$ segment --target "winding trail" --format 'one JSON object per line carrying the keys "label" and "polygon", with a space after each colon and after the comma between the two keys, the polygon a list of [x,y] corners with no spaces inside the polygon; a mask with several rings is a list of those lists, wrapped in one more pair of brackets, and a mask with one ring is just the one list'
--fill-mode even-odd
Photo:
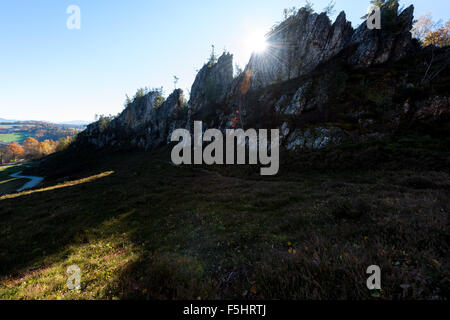
{"label": "winding trail", "polygon": [[21,175],[22,171],[9,175],[11,176],[9,177],[18,178],[25,178],[30,180],[30,181],[24,184],[21,188],[17,189],[17,192],[21,192],[25,190],[33,188],[44,180],[45,179],[41,177],[31,176],[23,176]]}

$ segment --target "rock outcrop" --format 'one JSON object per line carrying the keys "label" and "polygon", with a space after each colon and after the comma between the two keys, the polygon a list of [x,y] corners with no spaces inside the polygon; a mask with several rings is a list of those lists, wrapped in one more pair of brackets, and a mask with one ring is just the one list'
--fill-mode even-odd
{"label": "rock outcrop", "polygon": [[[387,19],[382,20],[382,28],[379,30],[372,30],[368,29],[366,23],[361,24],[352,36],[349,45],[353,45],[357,47],[356,51],[348,60],[349,64],[357,66],[367,67],[376,64],[381,64],[391,60],[395,61],[405,56],[412,47],[412,37],[410,31],[412,27],[413,19],[414,7],[411,5],[400,14],[397,18],[392,21]],[[386,9],[382,9],[381,13],[382,17],[386,17]]]}
{"label": "rock outcrop", "polygon": [[[412,27],[414,7],[412,5],[406,9],[388,26],[379,30],[371,30],[367,28],[367,22],[362,23],[355,31],[352,27],[351,23],[347,21],[345,13],[341,12],[333,24],[325,13],[317,14],[311,14],[305,9],[300,9],[298,14],[285,21],[268,34],[268,52],[253,55],[246,69],[246,74],[252,74],[251,83],[252,88],[265,87],[272,84],[297,78],[307,74],[316,68],[320,64],[329,60],[345,49],[354,48],[354,52],[349,58],[349,63],[356,66],[368,67],[374,64],[381,64],[391,60],[397,60],[403,57],[411,46],[411,35],[410,31]],[[382,14],[386,13],[384,8]]]}
{"label": "rock outcrop", "polygon": [[211,61],[203,66],[203,67],[198,73],[191,89],[190,96],[189,107],[192,113],[195,113],[202,109],[206,106],[212,104],[223,102],[228,92],[230,86],[233,81],[233,55],[225,53],[215,62]]}
{"label": "rock outcrop", "polygon": [[79,136],[79,142],[85,144],[91,144],[98,148],[103,148],[108,147],[121,149],[134,147],[146,150],[151,150],[167,143],[172,131],[182,126],[186,123],[187,115],[187,109],[184,100],[183,91],[178,89],[173,92],[164,102],[160,103],[161,96],[160,92],[151,92],[139,99],[135,99],[120,115],[113,119],[107,118],[103,118],[96,122],[88,126],[86,130]]}
{"label": "rock outcrop", "polygon": [[[192,121],[199,120],[204,122],[203,128],[213,127],[223,130],[237,127],[250,128],[280,128],[282,144],[288,150],[307,148],[315,149],[352,140],[360,141],[372,137],[380,137],[391,134],[405,123],[434,123],[448,116],[448,94],[443,87],[432,94],[441,95],[439,99],[429,95],[418,99],[411,92],[413,85],[423,85],[423,80],[448,73],[449,50],[433,53],[436,66],[429,66],[428,50],[423,50],[412,40],[410,30],[412,26],[414,7],[410,6],[398,15],[396,7],[389,15],[382,9],[382,17],[388,17],[380,30],[369,30],[364,22],[355,31],[347,20],[345,13],[341,12],[333,24],[325,14],[312,14],[304,9],[275,28],[268,35],[269,48],[263,53],[253,54],[243,73],[233,79],[233,56],[225,52],[216,62],[214,58],[198,72],[190,93],[190,101],[185,104],[182,90],[176,90],[162,103],[160,93],[152,92],[134,101],[115,119],[103,119],[89,126],[86,131],[79,135],[78,142],[93,145],[99,148],[136,148],[151,150],[169,142],[172,131],[178,128],[192,129]],[[413,51],[409,61],[393,71],[393,64],[406,57]]]}
{"label": "rock outcrop", "polygon": [[268,46],[267,52],[261,53],[253,54],[245,71],[248,74],[252,74],[251,85],[253,89],[267,86],[276,83],[296,78],[306,74],[310,72],[322,62],[326,61],[340,52],[349,42],[353,33],[353,29],[350,22],[347,22],[345,13],[341,12],[333,25],[325,13],[317,14],[310,14],[305,9],[301,9],[296,16],[290,18],[281,24],[268,34],[267,42]]}

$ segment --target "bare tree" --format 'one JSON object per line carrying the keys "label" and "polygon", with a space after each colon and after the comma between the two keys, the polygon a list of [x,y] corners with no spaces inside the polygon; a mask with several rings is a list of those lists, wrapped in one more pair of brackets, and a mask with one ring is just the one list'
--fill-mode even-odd
{"label": "bare tree", "polygon": [[305,8],[307,12],[311,14],[312,13],[314,13],[314,7],[313,3],[309,0],[306,0],[306,5],[305,3],[304,10]]}
{"label": "bare tree", "polygon": [[417,39],[422,43],[424,42],[427,36],[435,30],[438,23],[434,22],[433,19],[431,11],[430,13],[420,15],[418,19],[416,20],[412,30],[413,37]]}
{"label": "bare tree", "polygon": [[296,7],[291,7],[293,8],[287,8],[283,10],[284,21],[285,20],[286,20],[290,18],[292,16],[296,15],[298,10]]}
{"label": "bare tree", "polygon": [[336,4],[334,0],[331,0],[327,6],[323,9],[323,13],[324,12],[329,16],[330,16],[334,15],[335,11],[335,4]]}
{"label": "bare tree", "polygon": [[208,64],[210,66],[214,65],[217,61],[217,58],[215,52],[215,47],[213,44],[212,47],[210,58]]}

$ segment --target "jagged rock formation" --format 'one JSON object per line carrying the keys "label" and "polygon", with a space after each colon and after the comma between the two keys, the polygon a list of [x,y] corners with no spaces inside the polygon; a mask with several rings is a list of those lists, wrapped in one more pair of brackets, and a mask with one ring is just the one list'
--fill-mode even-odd
{"label": "jagged rock formation", "polygon": [[[410,31],[412,29],[414,8],[412,4],[400,14],[396,20],[384,23],[381,30],[369,30],[365,24],[361,24],[359,28],[353,34],[350,41],[350,45],[356,45],[357,49],[349,59],[349,63],[353,65],[368,67],[374,64],[381,64],[391,60],[396,61],[405,56],[412,47],[412,37]],[[385,9],[382,9],[381,14],[385,16]]]}
{"label": "jagged rock formation", "polygon": [[[330,144],[384,137],[402,128],[426,121],[429,127],[448,116],[449,111],[447,87],[434,85],[433,90],[424,89],[430,80],[447,82],[449,52],[448,48],[432,52],[434,65],[429,63],[429,50],[422,49],[411,37],[411,31],[414,7],[410,6],[383,26],[381,30],[369,30],[364,22],[355,31],[346,19],[345,13],[341,12],[333,24],[325,14],[311,14],[303,9],[270,32],[268,38],[269,48],[263,53],[252,56],[242,75],[233,79],[233,56],[225,52],[217,61],[210,61],[199,72],[192,86],[189,103],[185,104],[182,90],[175,90],[161,106],[156,107],[157,93],[151,93],[130,105],[115,119],[106,125],[100,121],[91,125],[79,137],[78,142],[102,147],[123,148],[135,147],[150,150],[167,143],[173,130],[177,128],[192,128],[192,121],[200,120],[204,121],[204,129],[212,127],[224,130],[233,126],[248,128],[280,128],[282,144],[288,150],[307,148],[322,148]],[[423,87],[419,97],[414,90],[415,86]],[[431,100],[433,107],[428,106]]]}
{"label": "jagged rock formation", "polygon": [[149,150],[167,143],[172,131],[183,126],[186,122],[187,117],[183,93],[182,90],[175,90],[162,104],[158,105],[157,102],[161,97],[159,92],[151,92],[140,99],[136,100],[127,107],[119,116],[114,119],[104,119],[89,125],[85,131],[79,137],[78,142],[84,144],[91,144],[98,148],[110,147],[123,149],[124,148],[136,147],[142,149]]}
{"label": "jagged rock formation", "polygon": [[346,20],[345,12],[341,12],[333,24],[325,13],[317,14],[310,14],[304,9],[300,9],[297,15],[290,18],[269,33],[268,40],[268,53],[254,54],[246,68],[246,72],[252,74],[252,88],[264,87],[276,83],[300,77],[307,74],[313,70],[321,63],[326,62],[346,48],[355,48],[353,53],[348,60],[351,65],[368,67],[374,64],[383,64],[391,59],[397,60],[406,54],[411,42],[411,32],[414,7],[411,5],[400,14],[395,24],[388,29],[374,30],[367,29],[367,23],[362,23],[358,29],[353,30],[351,23]]}
{"label": "jagged rock formation", "polygon": [[189,106],[192,112],[195,113],[210,104],[214,104],[218,101],[223,101],[227,95],[229,87],[233,81],[233,57],[231,54],[225,53],[218,59],[217,63],[210,62],[203,67],[198,73],[191,89]]}
{"label": "jagged rock formation", "polygon": [[305,9],[301,9],[296,16],[290,18],[281,24],[274,30],[270,32],[267,40],[268,46],[267,53],[258,54],[254,54],[251,58],[245,72],[252,75],[251,84],[251,88],[256,88],[265,87],[272,84],[293,79],[311,72],[321,62],[326,61],[340,52],[349,42],[353,33],[353,29],[351,23],[347,22],[345,13],[341,12],[333,25],[328,17],[325,13],[319,14],[309,14]]}

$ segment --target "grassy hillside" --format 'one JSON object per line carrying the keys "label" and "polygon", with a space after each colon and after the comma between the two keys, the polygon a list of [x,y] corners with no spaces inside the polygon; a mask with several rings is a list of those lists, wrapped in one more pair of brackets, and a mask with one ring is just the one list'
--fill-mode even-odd
{"label": "grassy hillside", "polygon": [[[248,170],[227,167],[211,168],[190,167],[184,168],[170,166],[167,149],[157,154],[135,153],[113,154],[82,153],[77,155],[68,153],[51,156],[34,174],[47,175],[46,184],[39,189],[0,197],[0,299],[106,299],[129,298],[156,299],[214,299],[218,298],[257,299],[438,299],[449,298],[449,205],[450,175],[448,170],[430,169],[419,171],[404,164],[402,169],[391,169],[387,166],[355,170],[302,170],[294,163],[285,165],[282,173],[277,177],[264,179]],[[366,289],[366,268],[374,263],[382,267],[382,291],[374,293]],[[82,270],[82,288],[79,292],[66,289],[67,267],[76,264]]]}

